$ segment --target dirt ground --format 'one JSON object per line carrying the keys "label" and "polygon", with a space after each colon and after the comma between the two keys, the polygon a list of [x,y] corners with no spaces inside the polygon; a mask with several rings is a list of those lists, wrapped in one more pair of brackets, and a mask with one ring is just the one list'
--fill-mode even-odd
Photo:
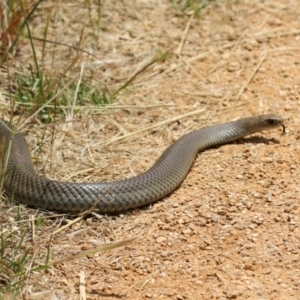
{"label": "dirt ground", "polygon": [[[77,46],[84,28],[80,46],[94,56],[82,53],[77,61],[79,73],[93,84],[115,90],[155,56],[157,49],[164,51],[171,50],[172,55],[139,76],[106,110],[89,107],[77,110],[65,108],[66,120],[47,127],[36,120],[32,120],[23,126],[37,170],[48,177],[66,181],[87,182],[107,181],[134,176],[149,168],[167,146],[186,133],[208,125],[260,114],[275,113],[284,116],[287,134],[281,137],[279,130],[256,134],[252,137],[202,152],[182,185],[169,196],[147,207],[113,216],[90,215],[53,236],[51,244],[51,260],[55,260],[109,243],[136,237],[136,241],[129,246],[59,264],[46,271],[36,271],[30,275],[22,292],[22,299],[83,299],[82,294],[91,299],[300,299],[300,250],[299,163],[300,27],[300,4],[298,0],[264,1],[219,1],[201,10],[199,17],[180,14],[168,0],[129,1],[106,1],[103,8],[101,28],[96,40],[86,1],[44,2],[30,21],[34,36],[41,36],[45,20],[51,16],[47,39]],[[34,265],[45,262],[50,235],[74,218],[70,216],[54,217],[46,212],[1,201],[1,223],[5,230],[17,232],[22,223],[28,227],[25,246],[30,246],[35,258]],[[67,66],[76,53],[62,45],[56,45],[54,61],[52,45],[45,52],[44,69],[59,71]],[[25,69],[32,54],[27,38],[20,41],[13,68],[22,65]],[[32,233],[30,218],[41,215],[45,222]],[[0,94],[2,116],[8,118],[10,111],[6,97]],[[43,46],[36,40],[37,49]],[[80,284],[80,272],[84,278]],[[23,221],[18,223],[19,214]],[[19,117],[16,109],[15,120]]]}

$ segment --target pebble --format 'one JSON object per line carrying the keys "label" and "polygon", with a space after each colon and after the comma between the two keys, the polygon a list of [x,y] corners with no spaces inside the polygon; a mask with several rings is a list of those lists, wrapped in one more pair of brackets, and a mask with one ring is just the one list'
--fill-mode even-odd
{"label": "pebble", "polygon": [[192,233],[192,230],[189,228],[182,230],[183,235],[184,234],[188,234]]}
{"label": "pebble", "polygon": [[287,206],[284,208],[284,212],[286,213],[290,213],[294,208],[292,205],[291,206]]}
{"label": "pebble", "polygon": [[161,243],[166,241],[167,240],[166,237],[161,236],[157,238],[156,241],[156,242]]}
{"label": "pebble", "polygon": [[227,69],[229,72],[233,72],[239,70],[241,67],[239,62],[231,62]]}

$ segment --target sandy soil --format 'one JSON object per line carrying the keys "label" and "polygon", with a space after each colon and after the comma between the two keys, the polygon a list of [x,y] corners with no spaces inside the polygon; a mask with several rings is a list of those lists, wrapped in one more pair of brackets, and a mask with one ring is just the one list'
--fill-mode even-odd
{"label": "sandy soil", "polygon": [[[114,108],[77,110],[66,108],[66,122],[56,122],[54,126],[45,126],[33,118],[23,129],[32,150],[33,159],[39,172],[51,178],[78,182],[112,180],[134,176],[149,168],[164,149],[183,134],[208,125],[259,114],[276,113],[286,118],[287,135],[281,137],[280,130],[264,133],[200,153],[197,161],[180,188],[164,199],[147,207],[115,216],[101,216],[91,215],[53,236],[51,244],[51,259],[55,260],[108,243],[136,237],[137,241],[126,247],[62,263],[47,270],[31,273],[22,292],[23,299],[78,299],[84,294],[89,299],[300,299],[300,257],[299,158],[300,28],[300,5],[297,0],[267,1],[220,1],[203,9],[199,18],[177,13],[168,1],[129,1],[105,1],[99,35],[95,38],[95,30],[85,1],[45,2],[30,21],[34,36],[41,36],[47,17],[51,17],[47,39],[78,46],[82,29],[83,35],[79,46],[95,56],[80,53],[76,63],[77,73],[103,89],[115,90],[154,56],[157,49],[164,51],[171,50],[173,55],[141,75],[116,99]],[[53,217],[47,213],[2,201],[1,206],[1,222],[6,230],[13,230],[17,236],[22,225],[29,229],[24,246],[30,246],[35,257],[34,265],[45,261],[50,235],[74,217],[69,216]],[[45,53],[44,70],[65,70],[77,52],[62,45],[50,46]],[[32,54],[27,38],[20,42],[11,70],[21,65],[27,69]],[[30,219],[34,216],[41,216],[46,219],[32,234]],[[2,94],[3,117],[10,115],[7,100]],[[36,41],[38,59],[42,56],[42,44]],[[84,274],[84,284],[80,286],[79,273]],[[20,108],[15,113],[17,121]],[[17,222],[20,215],[23,222]]]}

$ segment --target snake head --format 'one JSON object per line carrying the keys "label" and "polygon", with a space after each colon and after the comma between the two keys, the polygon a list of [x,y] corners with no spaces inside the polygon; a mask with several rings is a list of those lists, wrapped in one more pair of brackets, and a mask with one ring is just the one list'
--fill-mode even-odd
{"label": "snake head", "polygon": [[284,135],[286,132],[286,128],[284,124],[284,120],[281,116],[277,115],[262,115],[264,116],[260,116],[263,118],[267,128],[265,129],[270,129],[280,127],[280,126],[282,127],[282,131],[281,135]]}

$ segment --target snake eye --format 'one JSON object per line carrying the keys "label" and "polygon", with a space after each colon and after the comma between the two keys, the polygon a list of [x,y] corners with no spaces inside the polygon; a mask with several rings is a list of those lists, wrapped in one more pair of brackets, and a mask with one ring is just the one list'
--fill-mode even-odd
{"label": "snake eye", "polygon": [[275,125],[276,123],[274,119],[268,119],[267,122],[269,125]]}

